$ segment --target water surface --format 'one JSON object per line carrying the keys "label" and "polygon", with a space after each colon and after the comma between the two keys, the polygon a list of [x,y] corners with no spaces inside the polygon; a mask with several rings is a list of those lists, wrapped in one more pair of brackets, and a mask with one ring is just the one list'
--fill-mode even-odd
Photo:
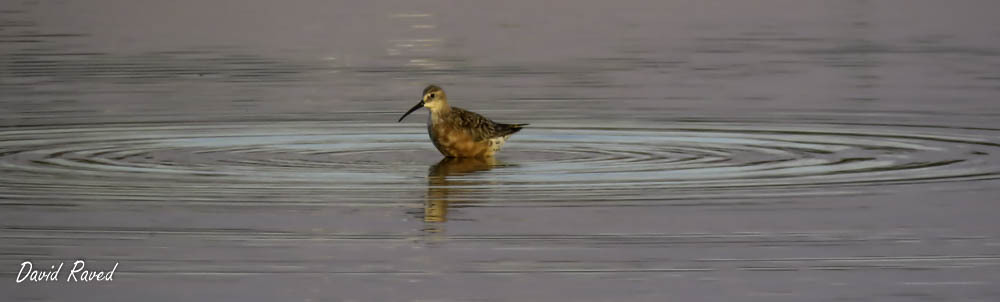
{"label": "water surface", "polygon": [[[9,300],[124,299],[388,301],[607,300],[843,300],[997,300],[1000,271],[998,186],[1000,177],[1000,33],[993,1],[810,1],[539,4],[527,1],[475,5],[458,2],[350,4],[337,3],[51,2],[4,3],[0,10],[0,290]],[[429,142],[420,112],[402,124],[395,121],[431,82],[445,87],[454,105],[480,112],[498,121],[530,123],[494,160],[443,160]],[[112,283],[14,283],[20,263],[30,259],[40,267],[79,258],[98,267],[121,263]]]}

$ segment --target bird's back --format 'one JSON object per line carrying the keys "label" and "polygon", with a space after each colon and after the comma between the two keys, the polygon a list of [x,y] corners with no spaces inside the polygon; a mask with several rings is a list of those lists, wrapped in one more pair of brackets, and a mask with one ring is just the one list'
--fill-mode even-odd
{"label": "bird's back", "polygon": [[456,107],[452,107],[449,117],[446,121],[454,124],[457,128],[466,130],[473,137],[477,140],[483,140],[509,136],[519,131],[528,124],[511,124],[497,123],[477,113]]}

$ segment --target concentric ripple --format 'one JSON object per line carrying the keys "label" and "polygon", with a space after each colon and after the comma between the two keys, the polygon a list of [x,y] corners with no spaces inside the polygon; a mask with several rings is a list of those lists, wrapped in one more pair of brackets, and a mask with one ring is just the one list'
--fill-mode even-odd
{"label": "concentric ripple", "polygon": [[41,127],[11,127],[0,130],[1,203],[16,204],[34,200],[62,200],[70,204],[127,200],[147,203],[168,202],[237,203],[252,205],[299,203],[378,206],[424,198],[414,193],[432,186],[456,186],[463,198],[494,200],[499,196],[512,202],[658,202],[678,199],[864,193],[891,190],[892,185],[937,182],[971,183],[1000,177],[996,131],[923,126],[892,126],[837,124],[820,125],[710,122],[682,122],[660,127],[648,126],[596,128],[579,125],[538,126],[517,135],[501,154],[499,165],[483,172],[449,176],[449,183],[427,183],[428,170],[439,158],[422,129],[396,124],[359,125],[318,122],[246,122],[191,124],[125,124],[109,126]]}

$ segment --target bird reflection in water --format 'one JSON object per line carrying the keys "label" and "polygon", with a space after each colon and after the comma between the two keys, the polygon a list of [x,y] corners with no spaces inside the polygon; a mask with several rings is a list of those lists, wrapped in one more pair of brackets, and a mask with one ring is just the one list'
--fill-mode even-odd
{"label": "bird reflection in water", "polygon": [[[449,158],[444,159],[429,168],[427,198],[424,209],[424,221],[434,223],[447,221],[447,217],[449,205],[453,198],[472,189],[463,189],[462,186],[480,184],[480,181],[448,179],[450,177],[471,174],[477,172],[490,170],[497,166],[497,162],[493,157],[481,158]],[[437,228],[430,228],[430,232]]]}

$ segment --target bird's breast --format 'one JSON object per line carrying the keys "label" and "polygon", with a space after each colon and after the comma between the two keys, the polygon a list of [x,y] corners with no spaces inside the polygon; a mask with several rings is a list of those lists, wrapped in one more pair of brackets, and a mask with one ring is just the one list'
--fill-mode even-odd
{"label": "bird's breast", "polygon": [[481,157],[493,155],[494,151],[490,140],[477,141],[470,133],[467,129],[463,129],[454,124],[436,120],[432,117],[427,128],[431,139],[436,148],[445,156],[458,157]]}

